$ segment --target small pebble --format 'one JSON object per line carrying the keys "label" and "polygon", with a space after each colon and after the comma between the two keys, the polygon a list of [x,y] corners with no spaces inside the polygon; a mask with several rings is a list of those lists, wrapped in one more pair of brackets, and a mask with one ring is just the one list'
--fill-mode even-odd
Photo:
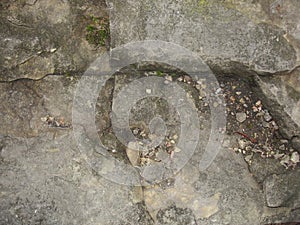
{"label": "small pebble", "polygon": [[252,147],[250,146],[246,146],[245,150],[246,148],[246,151],[251,151],[252,149]]}
{"label": "small pebble", "polygon": [[283,153],[279,154],[280,153],[276,153],[274,156],[275,159],[278,159],[283,157],[285,155]]}
{"label": "small pebble", "polygon": [[215,92],[215,94],[217,94],[221,93],[222,89],[220,88],[218,88]]}
{"label": "small pebble", "polygon": [[241,138],[238,142],[238,144],[241,149],[245,149],[248,143],[248,142],[242,139]]}
{"label": "small pebble", "polygon": [[293,148],[298,149],[296,150],[300,150],[300,137],[294,137],[291,141]]}
{"label": "small pebble", "polygon": [[233,96],[230,97],[231,102],[235,103],[233,102],[235,102],[235,97]]}
{"label": "small pebble", "polygon": [[264,121],[262,121],[262,126],[265,128],[269,128],[270,126],[268,122]]}
{"label": "small pebble", "polygon": [[256,115],[257,117],[264,116],[264,112],[258,112]]}
{"label": "small pebble", "polygon": [[279,148],[279,150],[284,151],[286,149],[285,146],[286,145],[280,145]]}
{"label": "small pebble", "polygon": [[253,112],[258,112],[258,108],[255,106],[252,107]]}
{"label": "small pebble", "polygon": [[252,154],[250,155],[245,156],[245,161],[249,163],[251,163],[251,160],[253,155]]}
{"label": "small pebble", "polygon": [[238,101],[242,104],[245,104],[245,100],[246,99],[242,98]]}
{"label": "small pebble", "polygon": [[259,100],[254,104],[258,107],[261,106],[261,101]]}
{"label": "small pebble", "polygon": [[283,144],[287,144],[288,142],[289,141],[285,139],[281,139],[280,142]]}
{"label": "small pebble", "polygon": [[149,94],[151,94],[152,90],[151,92],[151,89],[146,89],[146,93]]}
{"label": "small pebble", "polygon": [[281,159],[280,164],[286,167],[287,169],[290,159],[291,158],[287,155],[286,155]]}
{"label": "small pebble", "polygon": [[196,84],[195,87],[197,90],[200,90],[201,88],[202,87],[198,84]]}
{"label": "small pebble", "polygon": [[214,108],[218,107],[219,103],[218,105],[218,102],[214,102],[213,105]]}
{"label": "small pebble", "polygon": [[168,75],[164,77],[166,78],[165,79],[168,81],[172,82],[173,80],[172,76]]}
{"label": "small pebble", "polygon": [[236,113],[236,120],[241,123],[245,121],[247,117],[246,113],[242,112],[238,113]]}
{"label": "small pebble", "polygon": [[266,109],[264,113],[264,118],[266,122],[268,122],[272,120],[272,118],[268,111]]}
{"label": "small pebble", "polygon": [[299,162],[299,157],[300,159],[299,154],[298,152],[293,152],[290,159],[294,164],[295,162],[295,164]]}
{"label": "small pebble", "polygon": [[54,53],[57,49],[56,48],[52,48],[51,50],[50,48],[50,53]]}

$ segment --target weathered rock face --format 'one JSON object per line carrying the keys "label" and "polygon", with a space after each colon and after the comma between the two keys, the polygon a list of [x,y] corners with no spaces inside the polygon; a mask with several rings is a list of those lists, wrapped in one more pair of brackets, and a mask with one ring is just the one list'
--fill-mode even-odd
{"label": "weathered rock face", "polygon": [[12,82],[6,82],[0,83],[0,176],[0,190],[1,194],[0,203],[0,224],[91,224],[111,224],[118,225],[129,224],[152,225],[153,221],[145,208],[145,205],[138,200],[134,200],[134,189],[129,186],[120,185],[109,181],[100,176],[96,176],[92,173],[78,149],[71,127],[53,127],[40,119],[48,115],[63,119],[66,123],[70,124],[72,120],[72,104],[77,79],[73,77],[69,78],[62,76],[48,76],[38,81],[24,79]]}
{"label": "weathered rock face", "polygon": [[84,71],[91,61],[96,57],[99,50],[95,51],[93,47],[85,40],[86,28],[91,16],[101,17],[106,15],[104,1],[96,1],[87,3],[87,1],[61,1],[57,0],[45,1],[27,1],[1,1],[0,6],[0,24],[1,28],[0,35],[1,40],[0,47],[0,52],[1,56],[0,61],[0,81],[9,81],[22,78],[38,79],[43,77],[48,74],[61,74],[69,72],[77,72]]}
{"label": "weathered rock face", "polygon": [[[299,11],[300,3],[295,1],[237,1],[233,0],[217,1],[194,0],[164,1],[149,0],[140,2],[132,0],[121,1],[113,0],[107,0],[110,10],[112,46],[119,46],[128,42],[151,39],[169,41],[185,47],[199,54],[215,72],[229,73],[241,76],[252,74],[268,75],[272,74],[277,75],[273,78],[267,77],[258,77],[257,82],[266,100],[272,99],[269,105],[275,108],[273,113],[281,122],[281,128],[288,127],[283,133],[289,138],[299,136],[300,112],[299,70],[298,69],[300,58],[300,15]],[[292,71],[287,75],[287,71]]]}
{"label": "weathered rock face", "polygon": [[264,185],[265,192],[267,204],[270,207],[276,207],[293,205],[294,208],[298,208],[300,203],[299,198],[300,198],[299,193],[299,189],[300,183],[299,179],[295,179],[299,173],[299,169],[298,169],[287,175],[278,175],[274,174],[266,179]]}
{"label": "weathered rock face", "polygon": [[[106,16],[105,5],[102,1],[52,0],[2,0],[0,4],[0,106],[0,224],[141,224],[145,225],[160,224],[263,224],[281,221],[299,221],[299,168],[287,171],[273,160],[253,162],[250,172],[242,157],[232,152],[237,141],[234,135],[227,136],[220,153],[206,171],[199,172],[199,162],[210,131],[209,118],[205,117],[207,110],[200,108],[199,113],[202,117],[200,145],[186,166],[172,177],[159,184],[142,188],[115,184],[96,173],[75,141],[71,127],[76,122],[72,116],[73,99],[79,76],[55,76],[67,73],[80,73],[104,50],[90,45],[86,39],[86,28],[92,20],[91,15],[98,17]],[[144,1],[126,0],[106,0],[111,11],[112,39],[113,47],[133,41],[148,39],[158,39],[177,43],[198,53],[216,72],[231,73],[240,76],[254,73],[257,78],[258,89],[270,100],[270,114],[277,113],[276,122],[284,110],[287,116],[282,118],[283,124],[291,118],[292,130],[286,132],[291,141],[283,140],[294,148],[300,149],[299,132],[299,64],[300,60],[299,2],[290,0],[283,1],[259,0],[255,1],[237,0],[212,1],[200,0],[148,0]],[[119,89],[130,82],[119,74],[117,78],[111,79],[99,96],[97,115],[100,137],[104,145],[110,147],[107,152],[121,161],[129,153],[123,152],[115,136],[110,136],[111,124],[110,117]],[[136,106],[134,122],[143,122],[152,118],[154,111],[165,112],[164,105],[157,101],[153,108],[149,99]],[[95,151],[93,155],[103,173],[108,173],[115,167],[121,168],[122,164],[114,164]],[[186,149],[174,149],[173,155],[162,151],[161,157],[168,160],[181,154]],[[129,70],[128,74],[138,79],[135,72]],[[168,113],[169,126],[174,123]],[[171,80],[167,80],[160,85],[168,85]],[[133,123],[134,131],[138,132],[137,125]],[[152,71],[158,76],[162,71]],[[201,95],[185,86],[192,93]],[[243,117],[238,123],[246,123]],[[81,104],[91,106],[88,101]],[[256,74],[271,75],[275,76],[261,76]],[[21,78],[39,79],[37,81]]]}
{"label": "weathered rock face", "polygon": [[[252,73],[267,74],[271,73],[282,74],[282,72],[291,70],[299,65],[300,60],[299,1],[258,1],[254,2],[229,0],[219,1],[192,0],[186,1],[138,1],[130,0],[124,1],[106,0],[110,10],[112,47],[133,41],[148,39],[157,39],[173,42],[181,45],[198,53],[214,70],[229,73],[240,75]],[[56,0],[46,1],[23,0],[18,2],[2,1],[0,7],[0,23],[1,27],[0,38],[4,41],[0,42],[0,52],[2,56],[0,60],[0,81],[9,81],[21,78],[39,79],[48,74],[78,73],[84,71],[91,61],[100,53],[101,49],[96,49],[86,41],[86,28],[90,21],[92,16],[101,17],[107,15],[105,2],[101,1],[60,1]],[[278,91],[268,92],[271,83],[268,82],[262,87],[268,97],[272,98],[283,107],[287,115],[299,126],[299,102],[287,92],[280,89],[291,85],[291,81],[299,78],[299,72],[295,71],[290,78],[278,78],[281,82],[276,84],[281,94],[277,97]],[[299,99],[299,91],[297,87],[294,96]]]}
{"label": "weathered rock face", "polygon": [[[255,3],[242,5],[234,1],[198,1],[194,0],[186,1],[143,1],[143,2],[131,0],[125,1],[120,1],[108,0],[111,10],[111,27],[112,43],[114,47],[128,42],[149,39],[156,39],[173,42],[199,53],[200,56],[209,63],[212,69],[239,74],[253,71],[264,74],[290,70],[296,66],[297,57],[297,53],[294,47],[285,36],[286,30],[280,28],[276,22],[272,22],[272,12],[265,11],[266,4]],[[287,33],[293,37],[297,36],[294,30],[296,28],[288,27],[293,32]],[[285,4],[289,7],[296,3],[291,2]],[[296,24],[296,18],[293,18]],[[251,14],[252,18],[248,18]]]}
{"label": "weathered rock face", "polygon": [[[300,72],[299,68],[297,68],[289,74],[284,75],[280,76],[264,77],[255,77],[258,85],[258,91],[262,93],[265,97],[268,103],[268,107],[272,108],[273,114],[278,118],[276,118],[279,123],[284,135],[288,138],[299,136],[300,118]],[[295,149],[300,149],[296,143],[295,145]]]}

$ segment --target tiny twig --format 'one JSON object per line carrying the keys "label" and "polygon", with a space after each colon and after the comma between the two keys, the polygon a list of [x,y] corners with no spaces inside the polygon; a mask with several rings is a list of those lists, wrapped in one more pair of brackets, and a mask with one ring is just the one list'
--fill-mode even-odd
{"label": "tiny twig", "polygon": [[251,142],[256,144],[258,141],[254,138],[251,137],[244,133],[238,131],[234,132],[242,136],[250,141],[251,141]]}

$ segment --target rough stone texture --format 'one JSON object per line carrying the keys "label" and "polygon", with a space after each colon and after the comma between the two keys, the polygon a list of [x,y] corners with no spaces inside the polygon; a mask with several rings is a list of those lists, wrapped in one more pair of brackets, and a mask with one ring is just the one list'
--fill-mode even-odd
{"label": "rough stone texture", "polygon": [[104,224],[113,225],[134,224],[147,225],[154,224],[143,203],[135,197],[135,191],[132,187],[119,185],[111,182],[100,176],[96,176],[86,162],[84,157],[78,149],[71,129],[49,127],[40,119],[48,114],[58,117],[64,117],[66,122],[72,122],[72,104],[76,80],[72,81],[68,78],[60,76],[49,76],[39,81],[21,80],[10,83],[0,83],[2,108],[0,122],[0,191],[1,195],[0,202],[0,224]]}
{"label": "rough stone texture", "polygon": [[296,169],[296,170],[283,175],[277,175],[275,174],[270,176],[265,180],[264,185],[265,192],[267,204],[270,207],[278,207],[291,206],[296,209],[297,208],[299,208],[300,204],[300,181],[298,177],[299,173],[299,169]]}
{"label": "rough stone texture", "polygon": [[77,1],[43,0],[35,1],[31,0],[13,1],[9,1],[5,0],[0,2],[0,24],[1,28],[0,35],[1,40],[0,47],[0,81],[9,81],[22,78],[40,79],[48,74],[54,74],[77,73],[85,70],[88,65],[92,62],[100,51],[99,49],[95,51],[94,47],[89,44],[85,39],[86,31],[86,26],[91,22],[89,16],[92,15],[99,17],[107,15],[104,1]]}
{"label": "rough stone texture", "polygon": [[292,140],[292,146],[299,151],[300,149],[300,137],[294,137]]}
{"label": "rough stone texture", "polygon": [[[293,219],[289,208],[281,211],[275,210],[269,211],[264,209],[264,199],[262,189],[262,183],[266,177],[275,172],[285,174],[286,170],[275,160],[270,160],[259,158],[253,162],[257,164],[251,166],[251,172],[248,171],[248,167],[241,157],[229,150],[234,142],[233,137],[226,137],[229,142],[225,149],[223,148],[214,162],[205,172],[200,172],[198,166],[207,138],[204,134],[209,133],[209,125],[206,121],[210,121],[203,112],[198,115],[206,118],[202,123],[203,129],[197,150],[187,165],[177,174],[156,185],[150,186],[144,188],[144,199],[147,209],[154,220],[156,224],[263,224],[267,217],[270,221],[274,221],[274,217],[281,215],[280,221]],[[134,107],[132,112],[135,116],[135,121],[144,121],[145,124],[150,121],[156,111],[165,116],[153,102],[145,100]],[[120,90],[128,83],[136,79],[141,78],[141,74],[136,71],[132,71],[127,74],[119,74],[115,79],[114,99],[118,96]],[[166,118],[172,121],[172,115],[168,114]],[[130,89],[131,93],[138,90]],[[290,193],[297,192],[294,189]],[[294,178],[298,179],[296,173]],[[191,90],[188,86],[187,91]],[[257,185],[256,181],[260,181]]]}
{"label": "rough stone texture", "polygon": [[[199,161],[207,136],[203,135],[197,152],[180,172],[166,182],[145,188],[118,185],[107,180],[91,169],[85,157],[76,145],[71,128],[48,127],[40,118],[51,115],[71,123],[74,91],[77,77],[55,76],[43,77],[48,74],[81,73],[102,50],[91,47],[85,39],[84,29],[89,22],[88,15],[105,16],[104,3],[97,1],[20,0],[16,1],[3,0],[0,4],[0,55],[0,110],[0,224],[96,224],[111,225],[138,224],[145,225],[160,224],[191,224],[212,225],[229,224],[233,225],[299,221],[299,168],[291,172],[284,171],[271,160],[258,162],[249,169],[242,158],[228,149],[234,144],[232,137],[228,137],[229,142],[206,172],[199,172]],[[300,52],[299,41],[299,2],[290,0],[284,1],[245,1],[228,0],[222,1],[161,1],[107,0],[111,13],[112,37],[113,47],[132,41],[148,39],[159,39],[177,43],[194,51],[204,58],[215,71],[240,75],[257,73],[262,74],[274,73],[274,78],[261,79],[261,84],[265,84],[264,91],[269,90],[273,101],[282,106],[288,115],[282,119],[284,125],[289,116],[294,120],[292,130],[286,132],[288,137],[297,136],[299,121],[299,69],[295,69],[287,75],[282,73],[299,65]],[[114,85],[118,86],[112,81],[101,97],[98,109],[104,112],[97,122],[100,129],[110,129],[109,121]],[[103,136],[106,145],[119,148],[114,137]],[[99,164],[102,170],[109,171],[113,165],[108,160],[105,164]],[[208,135],[208,117],[202,125],[203,132]],[[251,175],[265,185],[263,190]],[[299,141],[294,137],[291,143],[295,147]],[[95,159],[102,159],[101,155],[95,153]],[[20,78],[41,79],[33,81]]]}
{"label": "rough stone texture", "polygon": [[228,150],[222,149],[215,161],[206,172],[199,173],[197,160],[200,156],[196,154],[188,165],[184,167],[180,173],[174,177],[174,184],[168,187],[161,187],[157,186],[152,188],[145,188],[145,200],[148,210],[156,220],[160,221],[161,212],[175,205],[180,208],[189,208],[191,212],[187,211],[186,216],[192,214],[198,224],[258,224],[262,221],[263,207],[263,202],[262,193],[255,181],[249,175],[246,163],[236,154]]}
{"label": "rough stone texture", "polygon": [[[194,0],[184,1],[145,1],[141,2],[132,0],[123,1],[107,0],[110,9],[111,23],[111,37],[113,46],[118,46],[133,41],[149,39],[162,40],[176,43],[198,53],[204,60],[208,62],[212,69],[226,71],[232,73],[240,74],[253,71],[264,74],[290,70],[296,66],[297,57],[295,46],[292,46],[284,35],[286,30],[278,28],[276,23],[272,23],[271,16],[272,12],[264,11],[268,6],[264,1],[257,1],[254,3],[242,5],[234,1],[198,1]],[[293,19],[292,27],[286,27],[291,36],[299,39],[298,35],[295,31],[299,16],[291,18]],[[291,1],[286,1],[284,7],[293,7],[297,8],[298,3]],[[248,17],[249,13],[254,19],[257,14],[261,14],[262,20],[259,16],[255,21]],[[272,8],[271,1],[269,7]],[[252,10],[254,7],[257,11]]]}
{"label": "rough stone texture", "polygon": [[51,77],[47,77],[42,80],[37,81],[25,80],[19,80],[14,82],[4,83],[0,83],[0,97],[1,101],[0,108],[1,121],[0,126],[1,134],[5,136],[22,137],[24,138],[38,136],[40,132],[45,132],[45,128],[41,122],[41,118],[50,115],[56,117],[63,117],[66,122],[71,122],[71,114],[70,114],[72,107],[73,93],[75,86],[75,82],[69,81],[71,80],[63,76],[55,76]]}
{"label": "rough stone texture", "polygon": [[[71,122],[72,99],[77,78],[67,78],[63,76],[48,76],[40,81],[21,80],[13,82],[0,84],[2,108],[3,114],[0,118],[1,129],[0,142],[0,177],[1,207],[0,224],[33,224],[37,223],[46,224],[144,224],[148,225],[157,224],[178,224],[182,222],[188,224],[230,224],[234,225],[247,224],[262,224],[266,217],[271,221],[280,221],[297,219],[296,211],[289,211],[298,205],[291,205],[290,208],[264,210],[263,192],[250,174],[246,164],[240,156],[227,149],[223,149],[214,162],[205,172],[198,172],[199,161],[206,140],[203,135],[196,153],[185,167],[177,174],[165,183],[144,189],[144,194],[140,189],[116,184],[109,181],[91,170],[83,155],[78,149],[71,129],[49,127],[40,119],[48,114],[58,117],[64,117],[66,122]],[[107,85],[108,91],[103,93],[99,110],[105,110],[101,115],[107,115],[112,104],[104,103],[112,98],[108,96],[112,91],[111,82]],[[208,118],[203,125],[203,133],[208,133]],[[231,147],[234,142],[231,137],[226,137],[229,141],[227,148]],[[99,126],[105,129],[108,125],[99,121]],[[103,169],[109,169],[107,164],[102,165]],[[12,116],[11,111],[16,112],[16,116]]]}
{"label": "rough stone texture", "polygon": [[158,223],[162,225],[172,224],[177,225],[183,224],[190,225],[195,225],[196,223],[193,213],[188,209],[176,208],[176,206],[172,206],[164,210],[160,210],[157,216],[158,218]]}
{"label": "rough stone texture", "polygon": [[271,158],[269,158],[265,159],[258,155],[256,155],[253,157],[253,161],[249,167],[249,170],[259,184],[262,186],[263,183],[265,179],[273,174],[282,174],[286,173],[286,169],[281,165],[278,162],[278,160]]}
{"label": "rough stone texture", "polygon": [[259,90],[258,91],[263,93],[263,97],[267,98],[268,107],[272,109],[278,122],[279,122],[281,128],[287,127],[282,132],[290,139],[295,136],[300,136],[300,87],[300,72],[299,67],[292,72],[290,74],[265,78],[266,77],[256,77],[256,80],[259,86]]}
{"label": "rough stone texture", "polygon": [[215,72],[229,73],[241,76],[252,74],[275,74],[274,78],[258,76],[256,80],[259,86],[259,90],[272,109],[275,117],[279,122],[283,134],[289,139],[295,136],[299,136],[300,112],[299,68],[300,60],[300,2],[291,0],[283,1],[267,1],[263,0],[255,1],[238,1],[232,0],[218,1],[186,0],[172,1],[142,1],[128,0],[124,1],[106,0],[110,10],[111,26],[111,38],[113,47],[119,46],[126,43],[141,40],[161,40],[176,43],[195,52],[204,59]]}
{"label": "rough stone texture", "polygon": [[140,203],[136,204],[132,203],[131,195],[132,191],[131,187],[119,185],[108,181],[100,177],[96,178],[86,165],[85,161],[78,152],[70,131],[62,131],[53,139],[52,133],[44,133],[42,137],[31,139],[24,139],[10,138],[2,139],[5,145],[2,149],[1,154],[1,180],[0,184],[1,190],[1,203],[0,224],[108,224],[112,225],[119,224],[152,224],[151,219],[145,210],[144,206]]}

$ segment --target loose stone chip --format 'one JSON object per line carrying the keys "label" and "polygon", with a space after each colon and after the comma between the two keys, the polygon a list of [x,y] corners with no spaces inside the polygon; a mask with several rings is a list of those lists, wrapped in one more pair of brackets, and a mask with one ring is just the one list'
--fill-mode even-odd
{"label": "loose stone chip", "polygon": [[290,157],[287,155],[286,155],[281,159],[280,164],[287,168],[289,167]]}
{"label": "loose stone chip", "polygon": [[64,118],[56,118],[52,116],[48,115],[46,117],[42,117],[41,120],[43,122],[48,123],[46,124],[50,127],[65,128],[70,128],[71,126],[72,125],[64,121]]}
{"label": "loose stone chip", "polygon": [[240,113],[236,113],[236,120],[241,123],[245,121],[247,117],[246,113],[242,112],[238,112]]}
{"label": "loose stone chip", "polygon": [[299,161],[300,163],[299,158],[299,153],[297,152],[293,152],[290,159],[292,163],[297,164]]}
{"label": "loose stone chip", "polygon": [[136,142],[129,142],[128,147],[126,149],[126,153],[129,160],[133,167],[134,166],[139,166],[141,162],[139,147],[139,144]]}

